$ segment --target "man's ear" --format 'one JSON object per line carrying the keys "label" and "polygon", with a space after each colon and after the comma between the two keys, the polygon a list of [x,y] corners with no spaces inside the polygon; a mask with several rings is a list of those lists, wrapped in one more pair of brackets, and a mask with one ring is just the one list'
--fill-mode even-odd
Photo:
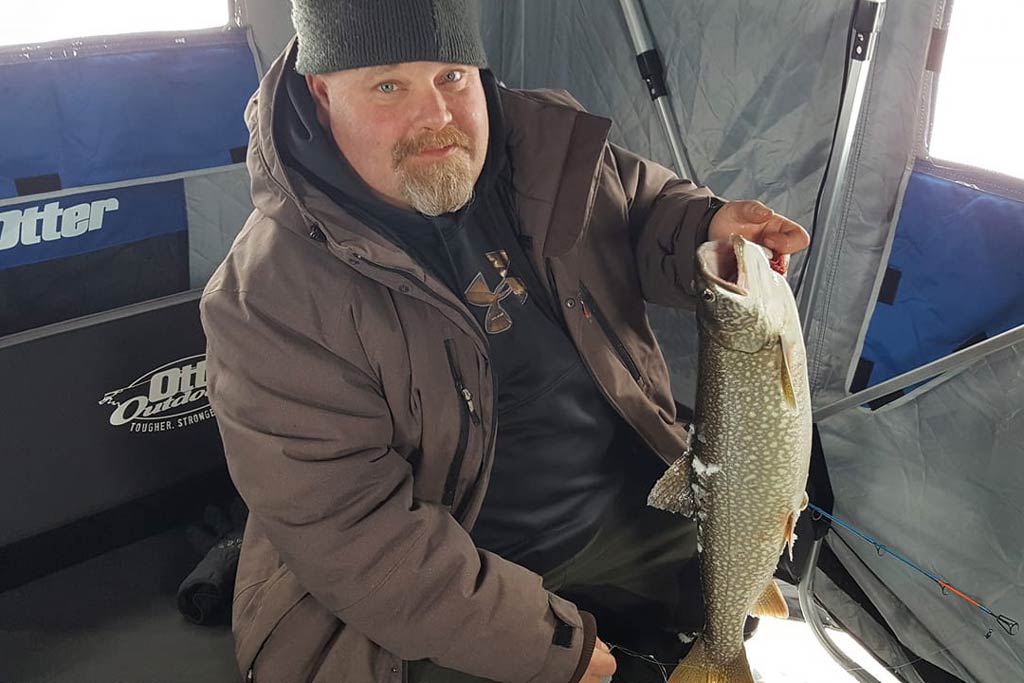
{"label": "man's ear", "polygon": [[327,130],[330,130],[329,118],[330,104],[330,92],[326,80],[320,75],[313,74],[305,76],[308,89],[316,105],[318,122]]}

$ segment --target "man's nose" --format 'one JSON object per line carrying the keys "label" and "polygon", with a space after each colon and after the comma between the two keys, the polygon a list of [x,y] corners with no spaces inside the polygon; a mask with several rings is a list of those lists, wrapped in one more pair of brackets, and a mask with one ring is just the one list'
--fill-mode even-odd
{"label": "man's nose", "polygon": [[420,99],[417,123],[419,127],[434,131],[440,131],[451,122],[453,118],[444,95],[438,88],[432,88],[424,92]]}

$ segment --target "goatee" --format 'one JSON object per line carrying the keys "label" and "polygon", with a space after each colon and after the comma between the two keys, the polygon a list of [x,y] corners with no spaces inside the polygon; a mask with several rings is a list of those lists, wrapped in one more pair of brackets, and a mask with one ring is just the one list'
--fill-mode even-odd
{"label": "goatee", "polygon": [[[459,210],[471,201],[476,180],[472,162],[472,142],[467,134],[453,125],[434,133],[426,133],[415,139],[398,143],[393,152],[393,162],[400,179],[402,195],[416,211],[428,216],[437,216]],[[443,158],[434,161],[409,159],[426,150],[442,149],[447,147],[456,147],[453,151]]]}

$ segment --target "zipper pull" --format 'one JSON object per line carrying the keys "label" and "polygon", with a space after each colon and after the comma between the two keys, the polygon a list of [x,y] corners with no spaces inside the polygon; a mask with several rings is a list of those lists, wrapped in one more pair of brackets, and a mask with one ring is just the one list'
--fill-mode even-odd
{"label": "zipper pull", "polygon": [[579,299],[582,311],[584,315],[585,319],[589,321],[591,318],[591,313],[588,306],[587,307],[586,298],[583,290],[581,289],[579,292]]}
{"label": "zipper pull", "polygon": [[466,403],[472,420],[475,425],[479,426],[480,422],[480,418],[475,410],[472,394],[468,388],[462,387],[462,395]]}

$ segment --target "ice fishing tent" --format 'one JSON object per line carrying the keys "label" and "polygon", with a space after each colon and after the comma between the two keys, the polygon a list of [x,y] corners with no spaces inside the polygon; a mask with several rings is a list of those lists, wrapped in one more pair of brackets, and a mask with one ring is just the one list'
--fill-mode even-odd
{"label": "ice fishing tent", "polygon": [[[791,276],[803,314],[820,442],[812,500],[870,538],[806,517],[800,559],[816,557],[816,569],[786,568],[833,618],[906,681],[1024,681],[1024,639],[1012,625],[1024,615],[1024,411],[1024,359],[1019,325],[1024,324],[1024,180],[933,159],[927,147],[952,6],[948,0],[835,0],[644,0],[641,4],[604,0],[484,0],[483,29],[492,68],[508,86],[567,88],[592,112],[612,118],[612,140],[670,166],[680,157],[693,176],[726,198],[757,198],[815,231],[809,257],[792,263]],[[143,386],[171,365],[179,380],[202,352],[194,312],[195,294],[245,214],[244,168],[237,166],[241,100],[180,108],[203,121],[230,112],[225,130],[193,146],[140,137],[110,159],[111,176],[93,167],[100,147],[81,148],[101,116],[84,91],[68,101],[55,97],[87,82],[90,59],[116,57],[61,45],[0,68],[0,92],[30,99],[44,76],[26,74],[29,68],[49,69],[49,99],[26,100],[31,120],[0,110],[0,216],[38,209],[41,253],[61,243],[44,244],[46,204],[80,189],[77,207],[116,197],[104,193],[171,183],[176,194],[158,214],[178,214],[173,227],[152,229],[165,254],[178,254],[179,280],[104,306],[131,306],[0,339],[0,365],[5,379],[33,367],[2,400],[4,468],[0,483],[0,545],[9,557],[35,557],[32,544],[84,519],[215,471],[215,433],[186,432],[213,450],[169,444],[184,433],[96,435],[69,431],[76,421],[108,428],[112,405],[95,406],[109,391]],[[171,37],[158,67],[189,74],[188,59],[227,70],[235,58],[239,69],[202,92],[226,94],[226,85],[251,90],[259,71],[279,53],[292,33],[284,0],[238,0],[227,31]],[[650,306],[649,313],[669,361],[678,400],[690,404],[695,386],[695,328],[691,315]],[[653,104],[637,67],[637,30],[646,27],[666,66],[668,96]],[[17,147],[58,107],[83,117],[53,148]],[[148,41],[112,41],[126,68],[144,62]],[[37,306],[55,294],[35,293],[13,324],[42,325]],[[129,327],[116,341],[90,342],[67,337],[116,328]],[[100,300],[85,277],[72,277],[80,304]],[[110,268],[129,277],[141,257],[127,253]],[[0,252],[0,274],[38,264],[9,261],[13,249]],[[1002,143],[1024,157],[1024,141],[1007,125]],[[148,144],[166,164],[129,163]],[[92,379],[102,390],[73,390],[100,371],[121,379]],[[1019,73],[1023,59],[1008,48],[1007,74]],[[665,133],[665,120],[679,135],[678,156]],[[9,311],[7,284],[0,288],[0,319]],[[189,322],[163,320],[180,303]],[[929,579],[889,553],[886,547],[933,575]],[[155,349],[152,358],[127,361],[137,348]],[[958,590],[980,603],[991,615],[956,596]],[[175,452],[155,456],[156,438]],[[627,23],[624,4],[642,8]],[[142,114],[123,111],[126,126]],[[69,162],[78,150],[84,170]],[[161,87],[175,80],[162,70]]]}

